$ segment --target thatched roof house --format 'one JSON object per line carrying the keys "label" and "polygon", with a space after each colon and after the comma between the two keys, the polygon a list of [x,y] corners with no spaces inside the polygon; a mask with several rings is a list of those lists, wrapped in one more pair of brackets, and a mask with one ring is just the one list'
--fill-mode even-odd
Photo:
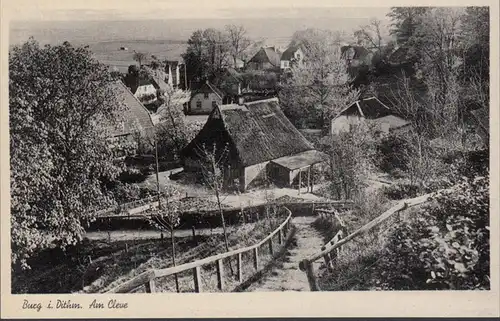
{"label": "thatched roof house", "polygon": [[234,104],[217,106],[210,115],[204,127],[183,151],[185,170],[199,171],[201,152],[204,147],[212,151],[214,145],[216,149],[216,154],[227,148],[224,165],[227,184],[232,185],[236,179],[240,189],[245,190],[251,183],[260,179],[267,178],[280,185],[289,186],[299,173],[324,160],[324,154],[314,150],[312,145],[292,124],[281,111],[277,98],[241,104]]}
{"label": "thatched roof house", "polygon": [[262,47],[247,63],[246,68],[250,70],[259,70],[280,69],[280,54],[276,51],[274,47]]}

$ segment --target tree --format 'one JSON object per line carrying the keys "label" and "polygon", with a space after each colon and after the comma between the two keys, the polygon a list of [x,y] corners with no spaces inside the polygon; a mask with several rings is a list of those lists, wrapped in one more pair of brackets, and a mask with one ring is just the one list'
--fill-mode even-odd
{"label": "tree", "polygon": [[134,60],[138,62],[140,68],[141,66],[142,68],[142,64],[147,58],[147,54],[142,52],[134,52],[133,57]]}
{"label": "tree", "polygon": [[379,53],[382,51],[382,21],[376,18],[372,18],[369,24],[362,26],[353,33],[358,40],[358,44],[364,46],[375,47]]}
{"label": "tree", "polygon": [[403,46],[409,44],[415,34],[417,27],[419,26],[421,17],[424,15],[429,8],[425,7],[392,7],[390,13],[388,13],[388,17],[390,17],[392,21],[392,25],[391,34],[396,36],[397,41],[398,45]]}
{"label": "tree", "polygon": [[226,25],[225,28],[226,33],[229,40],[229,46],[230,54],[233,59],[234,67],[238,66],[237,65],[237,59],[244,60],[245,51],[250,47],[251,43],[250,39],[246,36],[247,32],[243,26],[231,25]]}
{"label": "tree", "polygon": [[347,65],[341,57],[340,48],[333,45],[333,38],[330,33],[319,30],[308,32],[309,38],[302,43],[305,57],[302,64],[291,67],[291,77],[287,80],[280,93],[280,99],[283,103],[285,113],[305,116],[311,119],[322,126],[327,123],[335,114],[348,104],[356,100],[359,95],[359,91],[353,90],[349,83],[350,79],[347,70]]}
{"label": "tree", "polygon": [[229,246],[224,215],[221,200],[221,194],[224,184],[224,168],[228,153],[228,147],[218,148],[215,143],[214,145],[209,147],[205,146],[201,146],[198,150],[198,155],[200,159],[204,184],[213,191],[216,197],[218,207],[223,229],[226,251],[229,251]]}
{"label": "tree", "polygon": [[[175,232],[175,228],[179,226],[180,222],[179,211],[179,200],[180,195],[179,191],[173,188],[170,189],[164,193],[165,198],[165,202],[159,203],[159,208],[157,214],[152,216],[152,220],[151,221],[152,225],[159,229],[161,231],[168,231],[170,235],[171,246],[172,266],[176,266]],[[176,290],[179,292],[179,284],[177,275],[175,275]]]}
{"label": "tree", "polygon": [[54,242],[63,249],[82,240],[85,221],[91,218],[93,211],[111,204],[112,200],[103,188],[102,178],[113,179],[119,173],[113,162],[113,153],[107,137],[107,129],[116,124],[123,107],[117,100],[111,88],[112,79],[106,67],[93,58],[87,47],[73,47],[67,42],[57,46],[40,46],[33,38],[22,45],[13,47],[9,54],[9,85],[11,184],[11,237],[13,266],[28,267],[27,261],[33,254]]}
{"label": "tree", "polygon": [[360,124],[352,127],[348,132],[341,132],[324,137],[320,144],[320,149],[328,155],[328,159],[327,176],[331,181],[329,188],[334,197],[338,199],[352,199],[355,194],[360,191],[363,184],[366,179],[370,174],[374,166],[373,160],[375,152],[374,146],[373,129],[366,124]]}
{"label": "tree", "polygon": [[189,79],[199,82],[205,77],[206,70],[208,69],[207,65],[206,56],[204,55],[203,36],[203,30],[195,30],[191,36],[188,41],[188,46],[185,53],[182,56],[185,62],[186,70],[187,75]]}
{"label": "tree", "polygon": [[219,30],[210,28],[204,30],[203,34],[203,38],[205,51],[204,50],[205,60],[208,62],[207,67],[206,78],[211,80],[217,73],[224,70],[228,65],[228,61],[230,50],[229,40],[226,34]]}
{"label": "tree", "polygon": [[184,148],[189,141],[186,126],[184,122],[183,105],[189,101],[191,95],[189,91],[184,91],[176,89],[169,85],[166,90],[161,92],[159,96],[161,104],[156,113],[160,118],[160,123],[157,132],[157,139],[163,149],[172,149],[168,147],[172,147],[174,149],[175,155],[180,155],[180,151]]}

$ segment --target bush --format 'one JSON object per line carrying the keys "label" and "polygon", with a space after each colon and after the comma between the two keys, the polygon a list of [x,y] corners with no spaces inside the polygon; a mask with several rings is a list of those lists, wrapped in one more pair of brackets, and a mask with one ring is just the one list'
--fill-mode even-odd
{"label": "bush", "polygon": [[490,263],[489,238],[489,180],[488,176],[474,178],[465,178],[453,192],[443,192],[436,197],[436,205],[426,207],[422,213],[411,221],[394,227],[388,238],[388,242],[379,266],[382,288],[391,289],[490,289],[489,269]]}
{"label": "bush", "polygon": [[383,187],[384,194],[390,199],[395,200],[410,198],[417,196],[419,193],[419,186],[418,186],[414,184],[406,183],[398,182],[400,183],[392,184],[393,185]]}
{"label": "bush", "polygon": [[408,169],[408,165],[403,155],[403,151],[408,148],[408,143],[403,137],[395,135],[389,135],[382,138],[378,143],[376,147],[377,151],[377,166],[382,170],[389,173],[393,172],[395,170],[401,171],[405,171]]}

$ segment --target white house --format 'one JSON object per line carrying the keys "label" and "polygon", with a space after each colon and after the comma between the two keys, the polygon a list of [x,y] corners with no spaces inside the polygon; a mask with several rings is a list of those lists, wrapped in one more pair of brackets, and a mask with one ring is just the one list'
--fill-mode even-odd
{"label": "white house", "polygon": [[286,49],[283,53],[281,57],[280,64],[280,68],[283,70],[287,69],[291,67],[293,63],[301,64],[304,58],[304,54],[302,50],[299,46],[290,46],[290,47]]}
{"label": "white house", "polygon": [[331,134],[337,134],[342,132],[350,131],[353,126],[361,124],[367,124],[376,128],[379,132],[386,133],[401,132],[410,128],[411,123],[400,117],[384,104],[377,97],[368,98],[356,101],[340,112],[332,119],[330,130]]}
{"label": "white house", "polygon": [[224,96],[223,92],[211,84],[207,81],[197,89],[192,92],[191,98],[189,102],[187,107],[186,114],[204,114],[208,115],[215,107],[222,104]]}

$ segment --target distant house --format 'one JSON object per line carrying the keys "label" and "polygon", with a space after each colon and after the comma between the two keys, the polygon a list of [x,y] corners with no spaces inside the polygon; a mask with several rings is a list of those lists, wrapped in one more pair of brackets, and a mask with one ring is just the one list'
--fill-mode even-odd
{"label": "distant house", "polygon": [[149,104],[155,102],[157,99],[157,89],[151,80],[143,77],[133,76],[135,75],[128,74],[124,79],[124,84],[128,87],[135,97],[145,104]]}
{"label": "distant house", "polygon": [[301,64],[304,57],[304,54],[302,50],[299,46],[291,46],[285,50],[281,56],[280,65],[280,69],[285,70],[291,68],[292,64],[294,63]]}
{"label": "distant house", "polygon": [[352,45],[349,45],[341,47],[341,55],[346,61],[349,66],[356,67],[362,65],[370,65],[373,54],[371,51],[362,46]]}
{"label": "distant house", "polygon": [[223,104],[224,93],[209,82],[209,81],[205,81],[207,82],[197,86],[195,85],[191,87],[199,87],[195,89],[192,88],[192,93],[191,98],[187,106],[186,114],[208,114],[217,106]]}
{"label": "distant house", "polygon": [[351,130],[352,126],[358,125],[363,123],[375,127],[379,132],[386,133],[393,133],[402,132],[408,129],[411,123],[400,117],[389,108],[376,97],[368,98],[356,101],[340,112],[332,119],[330,131],[332,134]]}
{"label": "distant house", "polygon": [[274,47],[266,47],[262,48],[247,62],[246,69],[251,70],[263,70],[280,69],[280,54],[276,51]]}
{"label": "distant house", "polygon": [[306,182],[312,189],[311,169],[314,165],[325,161],[325,154],[315,150],[313,146],[292,124],[282,112],[277,98],[241,104],[233,104],[217,106],[211,113],[203,128],[182,152],[185,171],[200,172],[200,151],[203,147],[210,148],[215,145],[217,153],[227,148],[228,152],[224,164],[224,174],[226,186],[237,186],[242,192],[252,185],[256,185],[267,178],[279,186],[291,186],[295,181]]}

